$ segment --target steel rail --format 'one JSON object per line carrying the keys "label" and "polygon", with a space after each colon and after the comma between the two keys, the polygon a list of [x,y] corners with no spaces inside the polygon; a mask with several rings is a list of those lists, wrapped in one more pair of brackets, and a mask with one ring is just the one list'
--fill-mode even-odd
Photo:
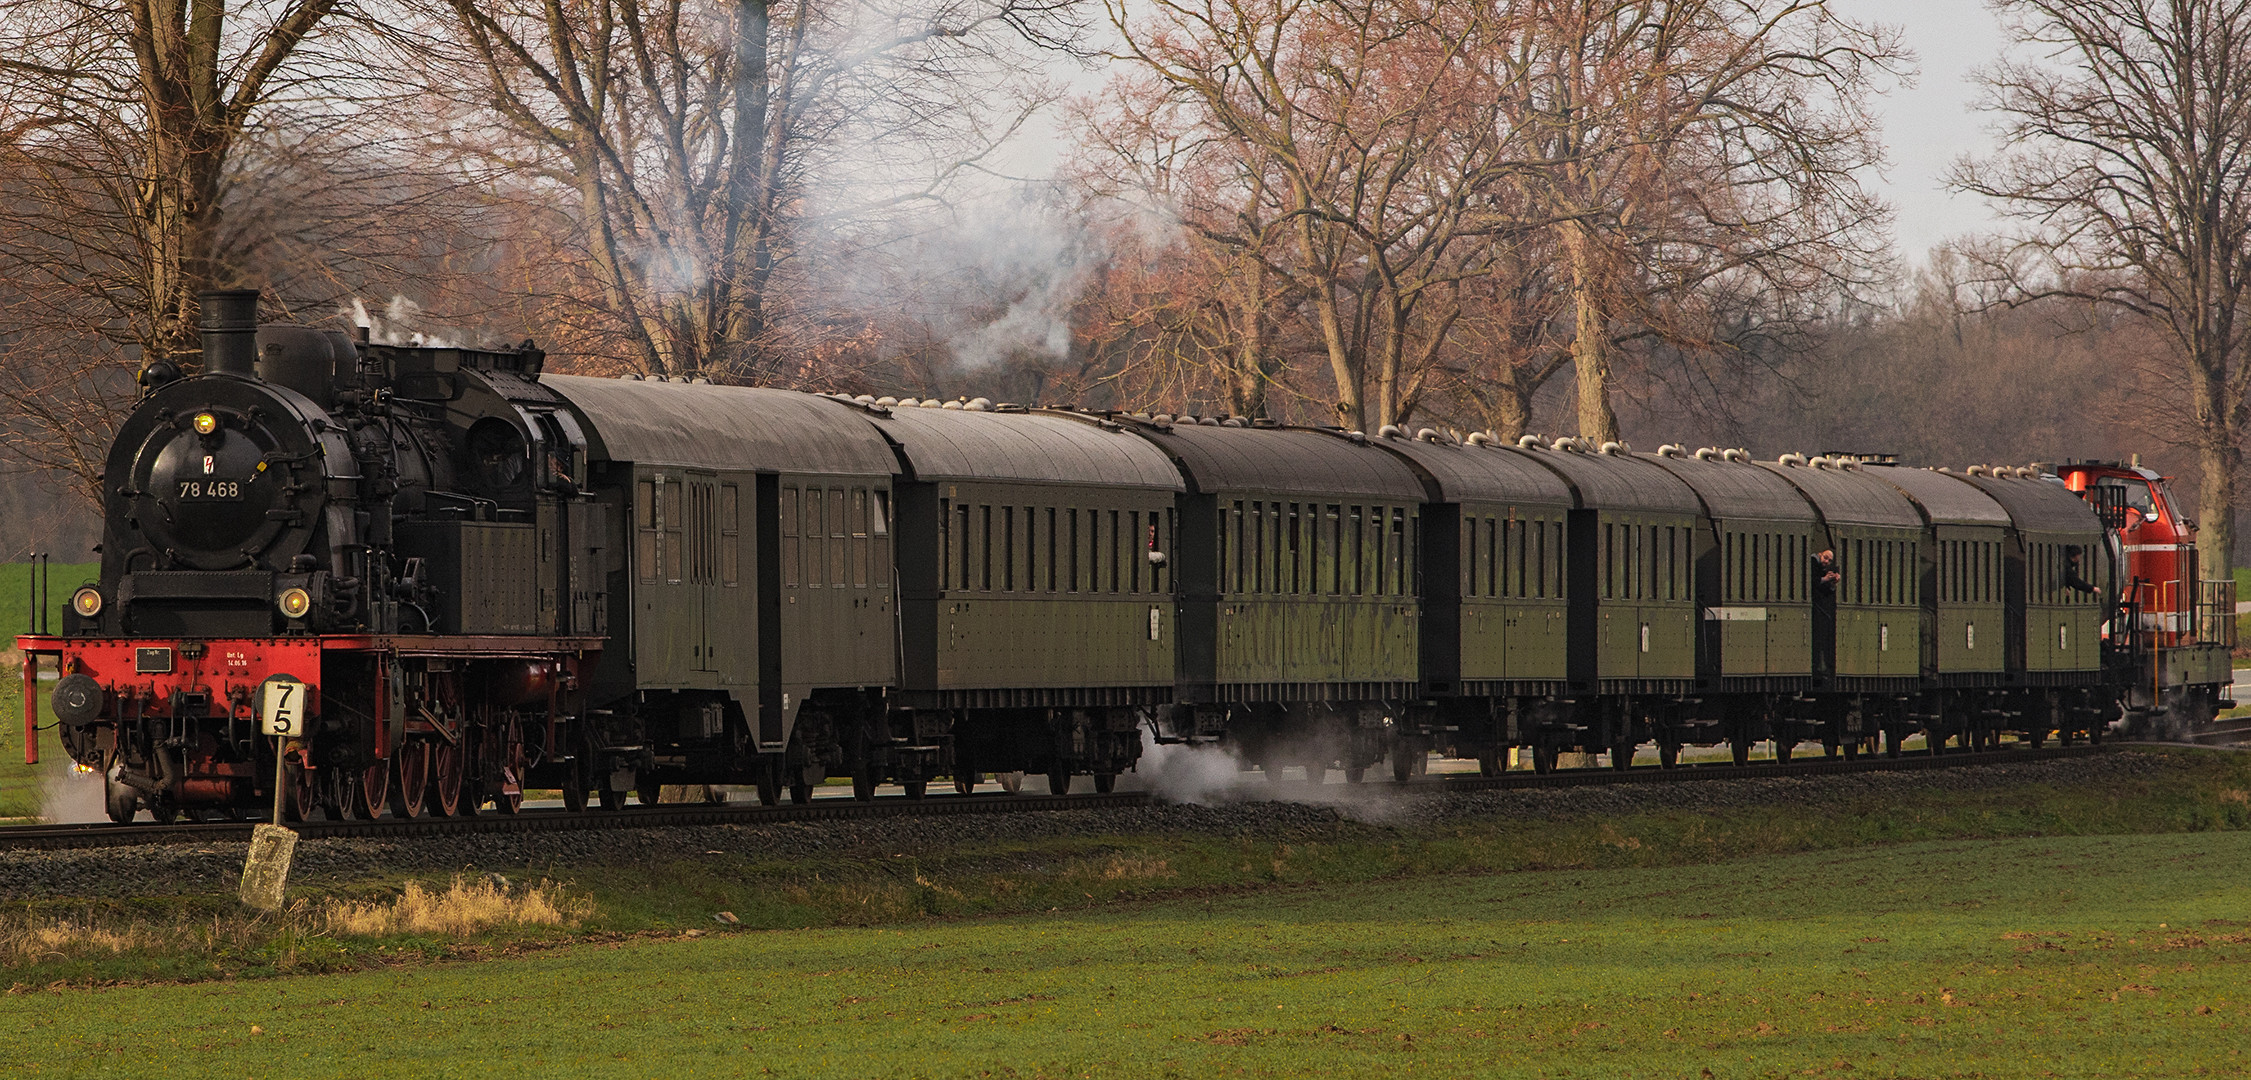
{"label": "steel rail", "polygon": [[[865,802],[843,797],[819,798],[807,804],[759,805],[688,803],[577,812],[555,809],[524,810],[510,815],[490,810],[466,817],[301,822],[290,825],[302,838],[391,838],[752,824],[1123,808],[1161,803],[1150,792],[1064,795],[934,795],[917,801],[899,794]],[[2021,748],[1967,753],[1815,758],[1737,765],[1726,761],[1677,767],[1583,768],[1544,773],[1512,772],[1497,776],[1451,775],[1426,778],[1406,784],[1370,783],[1364,789],[1421,792],[1543,789],[1931,770],[2075,758],[2105,752],[2103,746],[2084,745],[2035,750]],[[97,823],[0,827],[0,850],[68,850],[148,844],[181,845],[248,841],[254,821],[221,823],[129,824]],[[1289,801],[1306,786],[1285,780],[1273,784],[1274,801]],[[1235,792],[1232,801],[1255,801]]]}

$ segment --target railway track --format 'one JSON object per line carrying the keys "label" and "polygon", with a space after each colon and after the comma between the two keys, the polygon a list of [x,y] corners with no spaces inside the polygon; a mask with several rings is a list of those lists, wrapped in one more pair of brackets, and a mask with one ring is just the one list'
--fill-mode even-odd
{"label": "railway track", "polygon": [[[557,809],[533,809],[507,815],[489,811],[470,817],[301,822],[293,826],[303,838],[386,838],[747,824],[918,816],[971,815],[1137,807],[1159,800],[1149,792],[1134,791],[1060,796],[1018,794],[934,795],[918,801],[892,795],[865,802],[840,797],[816,799],[809,804],[770,806],[690,803],[575,813]],[[1572,769],[1548,773],[1512,772],[1497,776],[1445,775],[1410,782],[1403,790],[1424,792],[1536,789],[1929,770],[2080,757],[2104,752],[2103,747],[2083,745],[2035,750],[2019,748],[1971,753],[1909,754],[1898,757],[1818,758],[1747,764],[1707,763],[1664,769],[1653,766]],[[65,850],[147,844],[203,844],[247,841],[255,822],[156,825],[98,823],[0,827],[0,850]],[[1288,802],[1305,793],[1304,784],[1274,783],[1274,797]],[[1233,801],[1258,801],[1240,788],[1227,794]],[[1369,791],[1402,789],[1385,782],[1365,785]]]}

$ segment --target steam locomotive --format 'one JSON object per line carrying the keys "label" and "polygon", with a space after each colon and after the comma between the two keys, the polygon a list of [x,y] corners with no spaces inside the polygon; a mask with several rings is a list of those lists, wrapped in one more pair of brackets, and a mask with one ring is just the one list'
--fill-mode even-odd
{"label": "steam locomotive", "polygon": [[[672,379],[551,375],[538,348],[394,347],[332,330],[258,323],[255,291],[206,294],[200,374],[152,366],[105,462],[100,577],[72,593],[61,633],[24,635],[27,747],[35,761],[36,668],[57,666],[50,702],[69,756],[105,776],[112,818],[241,815],[272,802],[285,818],[516,812],[527,788],[559,789],[571,809],[655,800],[662,784],[751,784],[768,804],[845,775],[861,799],[893,781],[917,799],[942,777],[967,793],[990,774],[1043,774],[1059,794],[1084,775],[1106,791],[1151,741],[1225,742],[1269,774],[1413,777],[1436,750],[1496,769],[1519,747],[1547,770],[1566,752],[1605,753],[1621,768],[1649,743],[1668,767],[1692,744],[1866,753],[1923,733],[1932,743],[2097,738],[2113,723],[2208,715],[2226,703],[2233,584],[2199,579],[2193,533],[2153,472],[2110,464],[1930,471],[1847,454],[1756,463],[1741,451],[1411,432],[1285,427],[1270,421],[818,395]],[[272,687],[301,689],[300,722],[277,723]]]}

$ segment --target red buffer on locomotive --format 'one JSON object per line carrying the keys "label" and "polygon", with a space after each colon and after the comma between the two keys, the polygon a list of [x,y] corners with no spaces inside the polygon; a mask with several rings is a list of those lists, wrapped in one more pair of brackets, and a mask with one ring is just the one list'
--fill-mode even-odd
{"label": "red buffer on locomotive", "polygon": [[2202,578],[2194,522],[2181,514],[2162,476],[2135,463],[2074,462],[2055,469],[2064,484],[2090,502],[2109,531],[2123,586],[2104,634],[2120,680],[2126,685],[2124,722],[2128,733],[2178,737],[2213,720],[2219,710],[2234,705],[2226,696],[2232,680],[2231,655],[2236,639],[2234,580]]}

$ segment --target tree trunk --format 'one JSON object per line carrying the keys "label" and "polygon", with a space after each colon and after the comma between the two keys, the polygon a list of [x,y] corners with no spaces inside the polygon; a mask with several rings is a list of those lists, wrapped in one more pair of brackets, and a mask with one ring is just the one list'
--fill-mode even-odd
{"label": "tree trunk", "polygon": [[1610,343],[1606,302],[1608,298],[1607,283],[1592,243],[1583,226],[1565,230],[1564,243],[1571,268],[1572,298],[1576,313],[1575,334],[1571,349],[1577,384],[1577,411],[1579,435],[1598,443],[1618,440],[1617,420],[1609,401],[1611,378]]}
{"label": "tree trunk", "polygon": [[1236,343],[1229,383],[1230,406],[1234,415],[1255,418],[1267,416],[1267,385],[1271,372],[1269,366],[1271,322],[1267,314],[1267,267],[1257,258],[1247,252],[1239,261],[1235,278],[1237,286],[1232,301],[1237,326]]}
{"label": "tree trunk", "polygon": [[2195,412],[2198,425],[2198,457],[2200,468],[2198,532],[2197,543],[2201,578],[2208,580],[2230,578],[2233,564],[2237,473],[2242,459],[2232,407],[2225,389],[2229,381],[2222,375],[2210,373],[2212,366],[2226,372],[2226,358],[2215,364],[2208,361],[2196,371],[2190,388],[2197,398]]}
{"label": "tree trunk", "polygon": [[1532,393],[1515,380],[1490,386],[1490,395],[1485,409],[1488,426],[1503,442],[1513,443],[1525,434],[1529,423]]}

